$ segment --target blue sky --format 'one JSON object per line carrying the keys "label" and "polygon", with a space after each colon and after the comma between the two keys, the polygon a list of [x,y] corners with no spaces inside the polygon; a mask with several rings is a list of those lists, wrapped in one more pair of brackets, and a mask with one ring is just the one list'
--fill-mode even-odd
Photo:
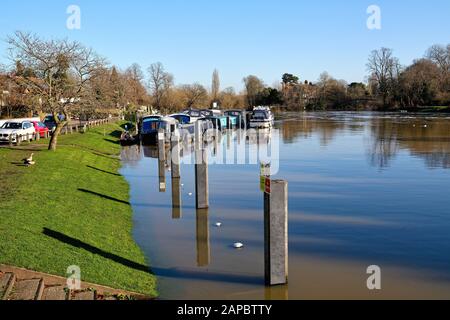
{"label": "blue sky", "polygon": [[[6,63],[6,46],[3,40],[16,30],[30,31],[45,37],[56,37],[77,40],[93,48],[112,63],[122,68],[136,62],[147,68],[152,62],[161,61],[168,71],[174,74],[177,83],[199,82],[209,87],[213,68],[220,70],[222,87],[235,86],[238,90],[242,88],[242,78],[252,73],[260,77],[269,85],[279,80],[284,72],[297,74],[303,80],[315,81],[325,69],[335,77],[349,82],[365,80],[366,74],[365,65],[370,51],[383,46],[393,48],[403,64],[408,64],[415,58],[422,57],[429,46],[436,43],[450,44],[450,0],[347,0],[343,1],[331,0],[304,1],[300,0],[193,0],[189,1],[173,0],[129,0],[125,1],[89,0],[2,0],[0,19],[0,63]],[[66,9],[73,3],[81,8],[81,30],[67,30],[66,25]],[[368,5],[379,5],[382,15],[382,30],[369,30],[366,26]]]}

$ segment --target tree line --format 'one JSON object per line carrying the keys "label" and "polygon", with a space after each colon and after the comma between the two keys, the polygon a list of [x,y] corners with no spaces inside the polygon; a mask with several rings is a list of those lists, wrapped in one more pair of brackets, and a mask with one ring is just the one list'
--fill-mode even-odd
{"label": "tree line", "polygon": [[217,105],[224,109],[249,108],[259,105],[280,106],[290,110],[313,110],[377,108],[381,109],[406,108],[430,105],[450,106],[450,46],[432,46],[421,59],[416,60],[409,66],[402,66],[391,49],[383,48],[371,52],[367,64],[368,78],[367,83],[349,83],[334,78],[324,71],[315,83],[307,80],[301,81],[298,76],[288,73],[283,75],[279,85],[267,86],[259,77],[252,75],[243,78],[244,91],[238,92],[232,87],[222,89],[218,70],[213,71],[210,89],[198,83],[176,85],[174,77],[160,62],[153,63],[145,70],[136,63],[122,70],[112,65],[103,57],[78,42],[66,40],[44,39],[31,33],[17,32],[7,38],[10,65],[0,67],[0,117],[4,118],[36,114],[53,114],[58,124],[50,145],[50,149],[55,149],[59,133],[70,118],[85,119],[130,113],[149,107],[164,112],[174,112],[191,108],[206,108]]}
{"label": "tree line", "polygon": [[318,81],[314,83],[308,81],[300,82],[297,76],[288,73],[283,76],[282,86],[283,106],[293,110],[300,109],[325,110],[332,109],[368,109],[375,110],[416,109],[422,106],[450,106],[450,43],[446,46],[435,45],[428,49],[423,58],[414,60],[410,66],[402,66],[399,59],[395,57],[392,49],[384,48],[372,51],[368,59],[367,65],[368,79],[367,83],[354,82],[349,84],[343,80],[337,80],[325,72],[321,74]]}

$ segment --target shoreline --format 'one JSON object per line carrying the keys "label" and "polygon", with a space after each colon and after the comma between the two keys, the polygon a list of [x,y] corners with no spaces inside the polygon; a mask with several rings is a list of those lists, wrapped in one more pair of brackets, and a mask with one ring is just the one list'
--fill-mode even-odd
{"label": "shoreline", "polygon": [[[86,134],[77,133],[60,137],[60,143],[57,151],[53,153],[44,149],[46,141],[23,145],[19,148],[0,148],[0,161],[7,164],[0,169],[0,176],[8,188],[0,197],[2,202],[0,228],[3,240],[0,244],[0,263],[59,276],[67,276],[65,272],[69,266],[80,265],[83,281],[157,297],[156,280],[143,253],[132,237],[133,211],[129,203],[130,196],[129,192],[130,188],[125,178],[120,174],[121,162],[116,156],[120,151],[119,134],[122,129],[118,124],[110,124],[92,129]],[[19,161],[31,153],[35,151],[36,165],[29,168],[20,165]]]}

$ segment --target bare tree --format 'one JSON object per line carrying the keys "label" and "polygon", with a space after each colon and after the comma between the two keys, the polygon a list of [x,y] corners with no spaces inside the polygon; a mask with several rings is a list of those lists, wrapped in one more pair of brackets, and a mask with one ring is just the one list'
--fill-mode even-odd
{"label": "bare tree", "polygon": [[220,92],[220,80],[219,73],[217,69],[215,69],[212,76],[212,98],[213,102],[217,102],[219,98]]}
{"label": "bare tree", "polygon": [[434,45],[428,49],[426,56],[426,57],[432,61],[436,64],[437,64],[440,69],[447,73],[450,72],[450,44],[445,47],[441,45]]}
{"label": "bare tree", "polygon": [[197,83],[190,85],[185,85],[181,86],[181,90],[182,90],[184,96],[185,106],[188,109],[195,107],[199,107],[204,106],[202,105],[208,102],[206,102],[208,95],[208,93],[206,89],[201,85]]}
{"label": "bare tree", "polygon": [[126,72],[133,80],[138,82],[142,82],[144,78],[144,74],[140,65],[136,63],[134,63],[128,68],[127,68]]}
{"label": "bare tree", "polygon": [[446,47],[439,45],[435,45],[430,48],[427,52],[426,57],[439,67],[440,71],[440,83],[439,87],[440,91],[440,95],[444,103],[446,99],[449,104],[450,96],[450,43]]}
{"label": "bare tree", "polygon": [[147,93],[143,84],[144,75],[141,68],[139,64],[134,63],[128,68],[126,70],[123,76],[123,79],[125,83],[125,95],[128,101],[135,105],[144,105],[149,103],[149,97]]}
{"label": "bare tree", "polygon": [[377,86],[377,92],[382,95],[383,101],[383,105],[386,106],[388,99],[395,89],[395,83],[400,72],[400,64],[398,59],[393,56],[393,50],[386,48],[381,48],[380,50],[376,50],[372,51],[367,64],[367,69],[370,73],[371,78],[376,82]]}
{"label": "bare tree", "polygon": [[255,106],[257,99],[259,94],[264,90],[265,86],[262,80],[257,77],[253,75],[249,75],[243,79],[243,81],[245,85],[247,100],[248,107],[250,108]]}
{"label": "bare tree", "polygon": [[[49,144],[49,150],[56,150],[58,137],[62,129],[70,120],[70,108],[79,102],[86,93],[90,82],[96,70],[105,64],[104,60],[91,50],[76,42],[71,42],[67,40],[43,40],[29,33],[17,32],[8,38],[10,58],[13,63],[20,62],[25,68],[33,71],[33,75],[25,75],[14,78],[20,85],[24,86],[29,94],[39,98],[45,110],[53,114],[56,122],[56,127]],[[64,119],[59,115],[64,114]]]}
{"label": "bare tree", "polygon": [[438,66],[428,59],[423,59],[419,60],[416,60],[411,66],[407,67],[400,77],[402,91],[401,102],[404,106],[408,107],[424,105],[430,105],[434,103],[439,91],[440,71]]}
{"label": "bare tree", "polygon": [[149,78],[149,87],[153,96],[154,100],[155,107],[159,109],[163,108],[163,100],[165,96],[172,86],[173,84],[173,76],[165,71],[164,66],[159,62],[153,64],[148,68]]}

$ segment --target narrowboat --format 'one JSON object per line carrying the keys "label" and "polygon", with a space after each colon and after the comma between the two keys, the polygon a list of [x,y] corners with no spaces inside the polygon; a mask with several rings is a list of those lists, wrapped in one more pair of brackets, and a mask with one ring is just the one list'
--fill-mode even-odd
{"label": "narrowboat", "polygon": [[140,139],[144,145],[148,144],[153,145],[158,143],[158,134],[160,130],[164,131],[166,141],[170,141],[171,133],[171,127],[175,125],[175,129],[178,129],[178,121],[171,117],[166,117],[157,115],[155,116],[149,116],[145,117],[141,120]]}
{"label": "narrowboat", "polygon": [[197,121],[202,118],[202,116],[200,110],[193,109],[189,109],[182,112],[182,113],[187,115],[190,116],[191,122],[191,123],[195,123]]}
{"label": "narrowboat", "polygon": [[226,129],[228,124],[227,120],[228,120],[226,116],[222,115],[222,113],[218,110],[212,110],[204,109],[206,110],[201,110],[201,113],[204,118],[208,120],[213,124],[213,128],[220,130],[222,130]]}
{"label": "narrowboat", "polygon": [[232,126],[236,128],[242,128],[244,123],[245,120],[246,122],[246,112],[242,110],[236,110],[227,110],[225,113],[226,116],[230,118]]}

